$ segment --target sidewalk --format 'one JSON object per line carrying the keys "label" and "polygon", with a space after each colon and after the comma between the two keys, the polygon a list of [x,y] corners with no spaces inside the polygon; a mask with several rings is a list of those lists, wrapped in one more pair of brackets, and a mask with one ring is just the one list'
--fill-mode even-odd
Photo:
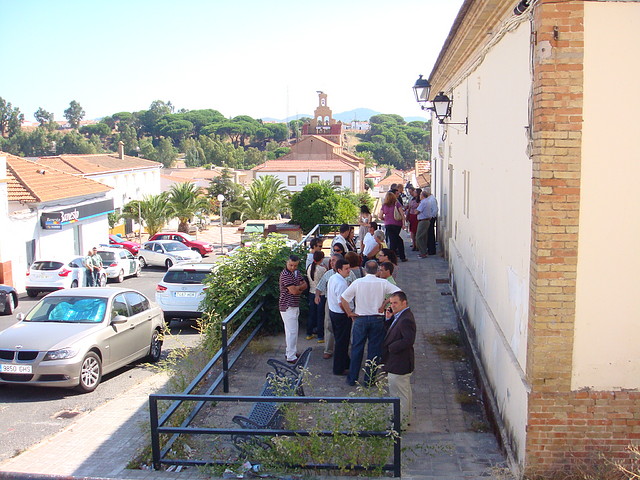
{"label": "sidewalk", "polygon": [[[418,326],[416,342],[416,370],[412,377],[414,404],[414,423],[402,437],[402,446],[416,449],[417,456],[405,453],[403,457],[403,478],[431,480],[510,478],[505,472],[505,460],[492,433],[483,431],[487,424],[481,407],[477,401],[477,390],[466,361],[456,357],[449,360],[440,355],[428,339],[433,336],[458,329],[450,294],[447,263],[440,257],[419,258],[416,252],[408,251],[409,261],[398,266],[397,283],[406,292]],[[177,472],[130,470],[125,468],[137,450],[146,444],[148,423],[147,394],[163,387],[164,378],[159,374],[119,398],[80,418],[72,426],[15,457],[0,464],[0,478],[39,478],[27,475],[16,476],[8,472],[81,477],[130,479],[166,479],[185,480],[211,478],[193,467]],[[269,339],[272,347],[243,356],[237,367],[237,374],[231,376],[231,393],[256,394],[268,370],[266,358],[281,358],[284,353],[284,334]],[[331,360],[322,359],[322,345],[304,339],[305,330],[301,327],[299,343],[300,352],[310,345],[314,348],[309,365],[310,372],[319,378],[306,391],[308,395],[347,395],[351,390],[342,378],[331,374]],[[429,446],[444,446],[444,450],[429,450]]]}

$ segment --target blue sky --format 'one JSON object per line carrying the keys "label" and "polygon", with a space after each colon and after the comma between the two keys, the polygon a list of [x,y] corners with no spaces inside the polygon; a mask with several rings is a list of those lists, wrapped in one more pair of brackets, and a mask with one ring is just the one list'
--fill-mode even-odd
{"label": "blue sky", "polygon": [[179,2],[160,0],[0,0],[0,40],[2,47],[0,82],[0,96],[19,108],[30,121],[38,107],[54,113],[57,120],[63,120],[63,112],[74,99],[86,110],[86,118],[96,118],[118,112],[146,109],[154,99],[170,101],[178,108],[197,109],[214,108],[228,117],[245,114],[257,118],[266,117],[283,118],[287,116],[312,113],[317,104],[316,90],[327,92],[329,105],[335,113],[362,107],[405,116],[421,116],[411,89],[419,73],[428,76],[463,0],[326,0],[319,2],[284,0],[258,1],[183,0]]}

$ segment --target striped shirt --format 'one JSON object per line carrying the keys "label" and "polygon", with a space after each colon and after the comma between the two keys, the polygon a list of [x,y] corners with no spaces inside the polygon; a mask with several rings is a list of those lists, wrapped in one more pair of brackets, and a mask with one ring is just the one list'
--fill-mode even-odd
{"label": "striped shirt", "polygon": [[279,311],[285,312],[290,307],[298,307],[300,295],[291,294],[288,289],[289,286],[297,286],[301,284],[303,280],[303,277],[297,269],[293,272],[292,272],[285,268],[280,274],[279,283],[280,290],[279,303]]}

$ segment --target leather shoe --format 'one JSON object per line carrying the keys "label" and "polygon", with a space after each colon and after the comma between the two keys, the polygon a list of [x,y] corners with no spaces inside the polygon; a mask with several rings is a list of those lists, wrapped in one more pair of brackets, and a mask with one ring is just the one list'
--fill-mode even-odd
{"label": "leather shoe", "polygon": [[330,359],[332,356],[332,354],[328,353],[324,353],[323,355],[323,359]]}

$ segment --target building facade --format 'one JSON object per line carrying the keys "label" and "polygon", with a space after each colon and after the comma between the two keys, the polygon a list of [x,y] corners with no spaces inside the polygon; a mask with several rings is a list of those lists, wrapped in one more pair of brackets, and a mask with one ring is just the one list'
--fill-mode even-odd
{"label": "building facade", "polygon": [[0,283],[12,284],[19,292],[25,292],[25,271],[34,260],[43,258],[62,259],[85,253],[92,247],[107,242],[108,225],[108,214],[114,210],[114,203],[109,194],[113,188],[91,180],[74,176],[25,159],[0,152],[0,176],[4,177],[0,184],[0,220],[2,229],[6,234],[0,243]]}
{"label": "building facade", "polygon": [[299,192],[308,184],[327,180],[339,187],[346,188],[355,193],[364,192],[365,167],[363,159],[347,152],[343,145],[342,124],[332,119],[331,110],[327,104],[327,95],[319,91],[319,104],[310,123],[304,125],[302,139],[291,147],[291,152],[275,160],[269,160],[253,168],[255,178],[271,175],[281,180],[286,188],[292,192]]}
{"label": "building facade", "polygon": [[[640,256],[634,253],[640,222],[628,206],[640,169],[636,116],[640,102],[632,93],[640,68],[626,47],[640,42],[640,1],[538,1],[465,0],[429,78],[433,93],[444,92],[453,100],[449,122],[469,125],[444,125],[433,118],[432,185],[440,206],[438,240],[449,260],[454,297],[465,331],[476,353],[487,399],[516,472],[545,472],[604,455],[614,459],[628,460],[627,445],[640,442],[640,300],[634,292]],[[612,105],[606,92],[614,86],[622,98]],[[607,40],[615,29],[616,49]]]}

